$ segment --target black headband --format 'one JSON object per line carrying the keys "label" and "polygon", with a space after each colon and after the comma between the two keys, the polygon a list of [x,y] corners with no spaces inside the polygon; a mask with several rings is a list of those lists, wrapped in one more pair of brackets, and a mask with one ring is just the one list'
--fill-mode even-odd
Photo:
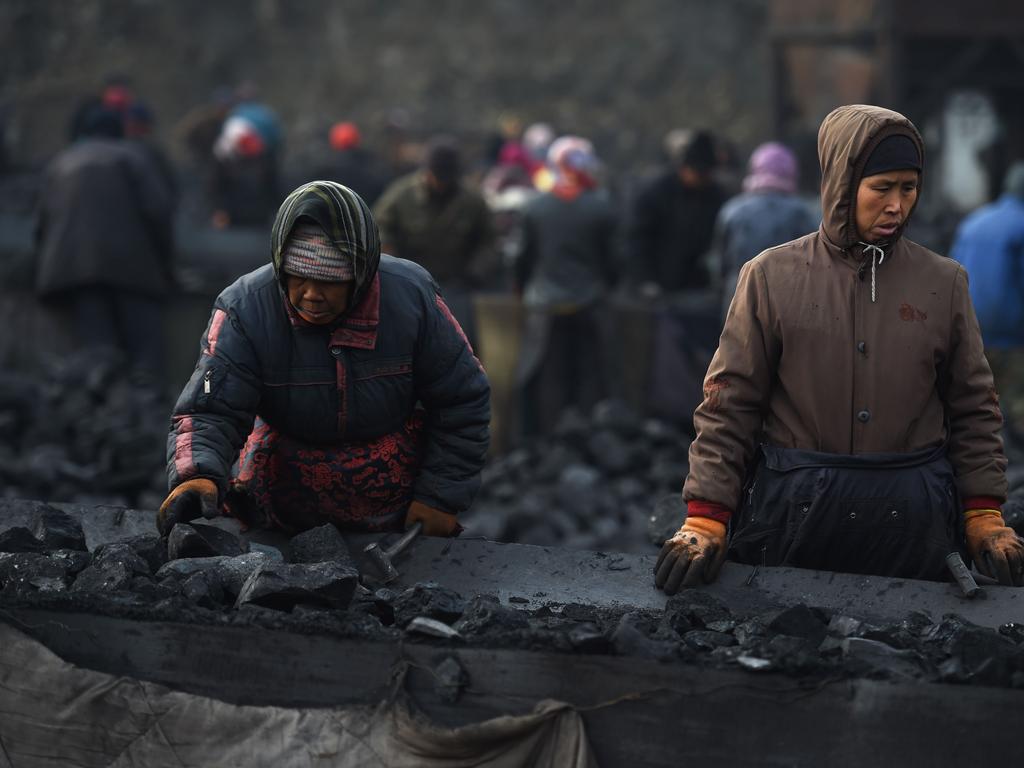
{"label": "black headband", "polygon": [[886,138],[879,143],[870,156],[863,171],[863,176],[866,177],[894,170],[912,170],[921,171],[921,161],[917,146],[909,136],[897,134]]}

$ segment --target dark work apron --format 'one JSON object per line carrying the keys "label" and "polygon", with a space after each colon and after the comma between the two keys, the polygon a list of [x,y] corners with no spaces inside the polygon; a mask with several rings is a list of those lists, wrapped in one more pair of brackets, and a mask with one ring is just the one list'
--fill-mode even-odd
{"label": "dark work apron", "polygon": [[943,445],[908,454],[841,455],[782,448],[764,445],[760,462],[744,494],[730,544],[729,558],[742,563],[797,567],[842,572],[945,581],[947,571],[944,558],[952,551],[964,552],[962,518],[954,475]]}

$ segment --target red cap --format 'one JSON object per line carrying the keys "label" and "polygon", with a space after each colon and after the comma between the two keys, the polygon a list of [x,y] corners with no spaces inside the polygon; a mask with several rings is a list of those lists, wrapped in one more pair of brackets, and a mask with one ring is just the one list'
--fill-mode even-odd
{"label": "red cap", "polygon": [[102,95],[102,102],[104,106],[118,112],[124,112],[132,101],[132,95],[130,89],[121,85],[110,85],[105,88]]}
{"label": "red cap", "polygon": [[339,122],[332,126],[329,139],[331,147],[335,150],[341,151],[354,148],[359,145],[361,138],[358,129],[354,123],[350,122]]}
{"label": "red cap", "polygon": [[259,134],[255,131],[247,131],[238,137],[237,146],[239,155],[246,157],[255,157],[264,153],[265,145]]}

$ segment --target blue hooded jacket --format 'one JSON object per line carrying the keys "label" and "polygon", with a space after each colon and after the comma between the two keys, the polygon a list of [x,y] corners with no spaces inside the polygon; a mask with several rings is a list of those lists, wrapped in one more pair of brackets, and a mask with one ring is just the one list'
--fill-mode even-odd
{"label": "blue hooded jacket", "polygon": [[969,275],[969,288],[986,347],[1024,347],[1024,164],[1017,164],[1007,177],[1007,192],[996,201],[975,211],[962,222],[958,230],[951,255],[964,266]]}

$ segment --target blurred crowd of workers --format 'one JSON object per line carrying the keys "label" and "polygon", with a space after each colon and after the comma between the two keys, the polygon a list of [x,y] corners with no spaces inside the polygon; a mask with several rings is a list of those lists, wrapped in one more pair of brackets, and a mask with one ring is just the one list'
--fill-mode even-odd
{"label": "blurred crowd of workers", "polygon": [[[378,154],[367,149],[358,126],[349,121],[332,124],[325,138],[329,150],[295,168],[283,167],[284,131],[277,114],[259,100],[253,85],[222,91],[184,117],[176,128],[202,192],[197,221],[215,228],[268,227],[288,189],[313,178],[339,182],[357,192],[374,211],[384,252],[423,264],[439,283],[453,312],[474,341],[473,294],[482,290],[518,294],[525,309],[518,377],[522,434],[539,434],[568,403],[584,407],[615,391],[615,369],[623,363],[608,340],[610,298],[625,295],[672,318],[681,298],[700,296],[713,350],[742,265],[762,251],[816,230],[822,218],[819,201],[799,194],[794,152],[778,141],[762,144],[751,153],[745,174],[737,173],[727,141],[704,130],[671,130],[664,140],[664,166],[631,183],[611,178],[592,142],[580,135],[562,134],[544,122],[524,127],[510,120],[487,146],[484,160],[471,163],[457,138],[440,135],[416,144],[406,120],[397,114],[374,145],[385,148]],[[174,286],[173,222],[184,197],[179,175],[153,139],[153,113],[125,80],[114,78],[73,113],[70,144],[47,167],[39,204],[37,293],[72,313],[82,343],[118,345],[138,363],[159,374],[161,305]],[[1012,428],[1024,431],[1024,309],[1024,165],[1008,173],[1005,196],[963,221],[951,255],[969,267],[972,295]]]}

